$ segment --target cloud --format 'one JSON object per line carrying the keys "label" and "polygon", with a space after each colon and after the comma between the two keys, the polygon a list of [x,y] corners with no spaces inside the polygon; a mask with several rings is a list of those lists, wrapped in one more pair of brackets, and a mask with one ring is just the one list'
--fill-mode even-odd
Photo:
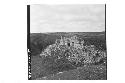
{"label": "cloud", "polygon": [[31,5],[31,32],[89,32],[104,31],[105,29],[105,7],[102,3],[101,5]]}

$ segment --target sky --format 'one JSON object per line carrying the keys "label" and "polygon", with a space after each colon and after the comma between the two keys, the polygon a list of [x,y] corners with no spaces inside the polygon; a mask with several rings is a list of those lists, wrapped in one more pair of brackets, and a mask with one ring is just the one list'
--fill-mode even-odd
{"label": "sky", "polygon": [[31,5],[30,8],[30,32],[32,33],[36,33],[53,32],[98,32],[105,31],[105,5],[103,4],[76,4],[52,5],[39,4],[41,5],[36,4],[38,5]]}

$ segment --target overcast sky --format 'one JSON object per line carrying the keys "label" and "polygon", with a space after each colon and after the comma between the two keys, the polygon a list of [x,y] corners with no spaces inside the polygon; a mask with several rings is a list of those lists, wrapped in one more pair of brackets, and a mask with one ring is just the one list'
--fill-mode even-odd
{"label": "overcast sky", "polygon": [[31,33],[48,32],[98,32],[105,31],[105,6],[104,4],[94,5],[90,4],[92,5],[78,4],[80,5],[74,4],[70,5],[31,5],[30,9],[31,21],[30,26],[31,24],[30,31]]}

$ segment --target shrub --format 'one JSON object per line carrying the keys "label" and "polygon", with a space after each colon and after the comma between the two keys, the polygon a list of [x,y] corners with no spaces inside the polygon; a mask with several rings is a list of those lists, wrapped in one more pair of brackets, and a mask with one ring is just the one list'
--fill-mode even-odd
{"label": "shrub", "polygon": [[75,36],[68,38],[64,37],[62,38],[61,36],[61,39],[57,39],[54,44],[48,46],[40,55],[41,56],[50,56],[55,57],[55,62],[58,59],[64,58],[77,65],[79,63],[85,64],[88,63],[86,64],[91,63],[96,63],[100,61],[101,59],[106,57],[106,53],[103,51],[95,49],[97,48],[93,45],[84,45],[85,41],[83,40],[84,41],[79,41],[77,36]]}

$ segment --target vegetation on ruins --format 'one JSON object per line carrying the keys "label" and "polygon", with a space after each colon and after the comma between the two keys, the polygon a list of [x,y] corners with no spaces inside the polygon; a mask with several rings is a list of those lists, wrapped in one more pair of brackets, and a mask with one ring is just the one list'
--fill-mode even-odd
{"label": "vegetation on ruins", "polygon": [[55,58],[55,61],[60,59],[64,58],[71,62],[71,63],[75,63],[76,65],[80,63],[80,64],[84,64],[95,63],[100,62],[100,60],[106,57],[106,52],[102,51],[103,50],[95,49],[97,48],[93,45],[84,45],[85,41],[84,40],[80,41],[79,42],[79,38],[77,36],[73,36],[71,37],[61,37],[61,39],[56,39],[55,43],[51,45],[47,46],[47,48],[42,51],[43,52],[39,55],[41,56],[48,57],[46,56],[51,56]]}

